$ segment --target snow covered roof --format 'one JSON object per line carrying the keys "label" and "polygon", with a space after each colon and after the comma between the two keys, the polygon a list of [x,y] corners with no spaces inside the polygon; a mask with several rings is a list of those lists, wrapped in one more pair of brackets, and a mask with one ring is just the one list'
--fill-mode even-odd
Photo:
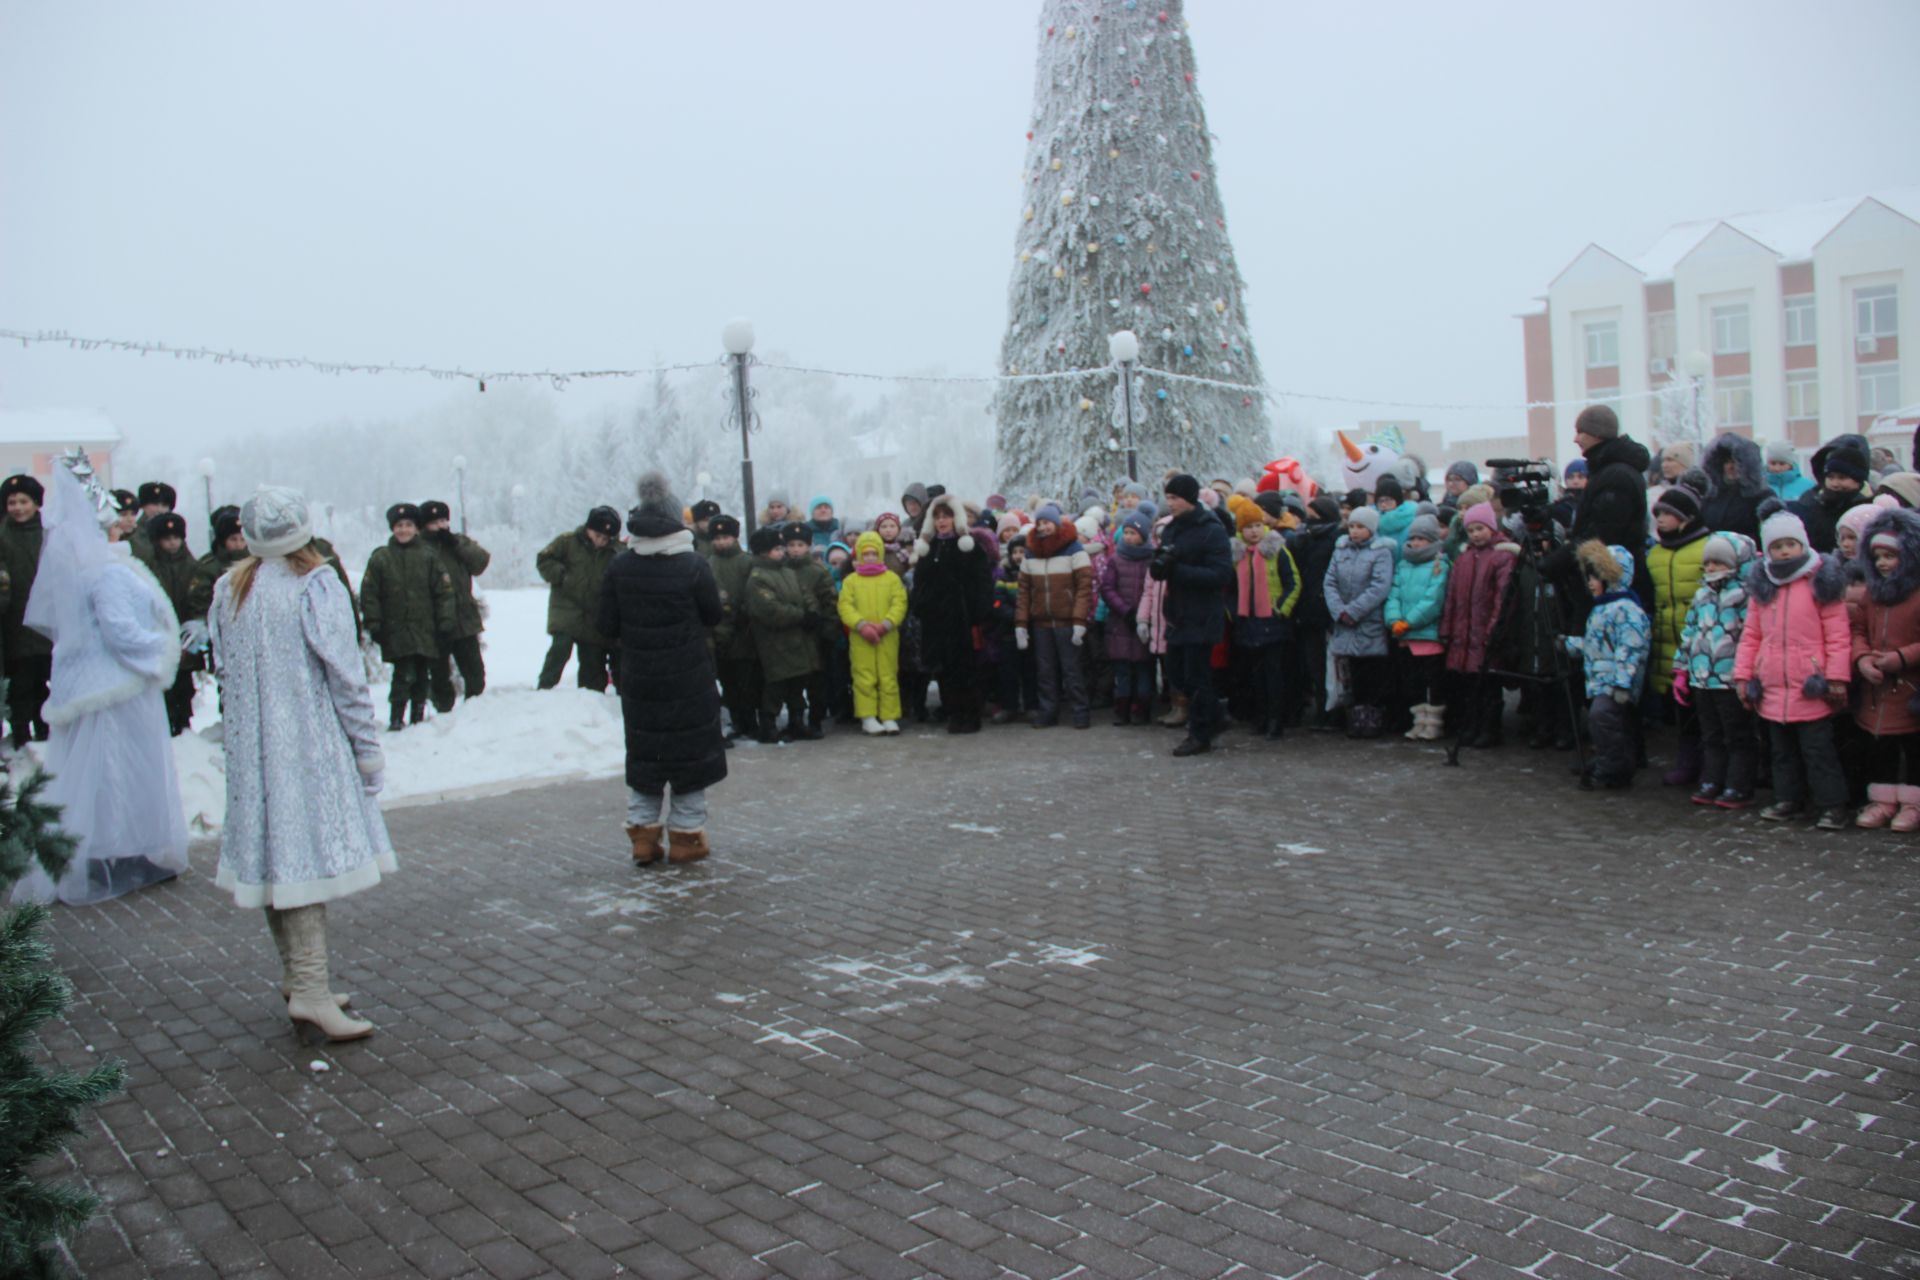
{"label": "snow covered roof", "polygon": [[1826,200],[1773,211],[1746,213],[1679,223],[1667,229],[1646,251],[1630,260],[1652,281],[1671,279],[1675,266],[1722,222],[1776,253],[1785,263],[1810,260],[1817,244],[1865,201],[1870,198],[1915,221],[1920,223],[1920,188],[1904,188]]}
{"label": "snow covered roof", "polygon": [[122,442],[121,434],[104,412],[72,409],[0,409],[0,445],[47,445],[61,447],[74,444],[91,445],[110,445]]}

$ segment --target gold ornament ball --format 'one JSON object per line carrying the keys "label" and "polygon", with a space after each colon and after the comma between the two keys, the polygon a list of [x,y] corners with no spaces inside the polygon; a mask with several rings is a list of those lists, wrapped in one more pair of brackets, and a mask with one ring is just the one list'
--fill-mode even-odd
{"label": "gold ornament ball", "polygon": [[1089,412],[1093,407],[1093,400],[1083,397],[1079,403],[1079,407],[1082,412]]}
{"label": "gold ornament ball", "polygon": [[1052,275],[1056,280],[1064,278],[1066,273],[1063,268],[1057,266],[1053,268]]}
{"label": "gold ornament ball", "polygon": [[1118,159],[1120,155],[1119,149],[1110,149],[1108,154],[1110,159]]}
{"label": "gold ornament ball", "polygon": [[1099,243],[1097,241],[1088,243],[1087,252],[1090,254],[1098,254],[1100,247]]}
{"label": "gold ornament ball", "polygon": [[1050,163],[1050,168],[1054,171],[1060,171],[1062,168],[1062,161],[1058,158],[1054,158]]}

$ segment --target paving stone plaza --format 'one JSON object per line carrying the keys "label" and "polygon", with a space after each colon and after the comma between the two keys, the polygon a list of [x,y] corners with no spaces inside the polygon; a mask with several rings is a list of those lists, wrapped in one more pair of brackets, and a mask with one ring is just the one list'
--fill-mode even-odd
{"label": "paving stone plaza", "polygon": [[1163,729],[1015,730],[740,749],[713,800],[715,857],[689,869],[632,869],[617,779],[392,811],[401,875],[330,910],[336,984],[380,1030],[359,1044],[302,1043],[284,1017],[265,923],[213,888],[214,846],[196,846],[192,876],[100,907],[58,909],[52,941],[79,999],[45,1044],[60,1061],[127,1060],[128,1090],[86,1118],[69,1170],[104,1199],[73,1260],[87,1277],[1006,1276],[1894,1277],[1919,1275],[1920,850],[1884,832],[1825,836],[1689,806],[1676,792],[1578,793],[1560,755],[1507,748],[1446,769],[1437,749],[1300,734],[1273,745],[1232,733],[1213,756],[1174,762]]}

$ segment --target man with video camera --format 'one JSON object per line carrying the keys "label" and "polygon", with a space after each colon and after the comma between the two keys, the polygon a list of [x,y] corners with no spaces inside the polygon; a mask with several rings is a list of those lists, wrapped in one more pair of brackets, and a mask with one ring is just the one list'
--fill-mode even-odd
{"label": "man with video camera", "polygon": [[1171,753],[1179,758],[1206,752],[1223,721],[1211,678],[1211,650],[1224,638],[1226,614],[1224,592],[1233,575],[1230,543],[1224,524],[1200,504],[1200,483],[1192,475],[1176,474],[1165,483],[1166,504],[1173,517],[1162,532],[1160,545],[1149,564],[1149,576],[1167,584],[1163,612],[1167,627],[1167,659],[1171,683],[1189,698],[1188,735]]}
{"label": "man with video camera", "polygon": [[[1583,542],[1596,539],[1607,545],[1620,545],[1638,551],[1647,545],[1649,521],[1646,475],[1651,456],[1645,447],[1622,433],[1617,416],[1611,407],[1598,404],[1584,408],[1575,421],[1574,436],[1588,465],[1588,482],[1564,544],[1547,557],[1542,568],[1577,610],[1577,631],[1591,608],[1574,549]],[[1644,556],[1636,553],[1633,590],[1645,606],[1651,606],[1651,581]]]}

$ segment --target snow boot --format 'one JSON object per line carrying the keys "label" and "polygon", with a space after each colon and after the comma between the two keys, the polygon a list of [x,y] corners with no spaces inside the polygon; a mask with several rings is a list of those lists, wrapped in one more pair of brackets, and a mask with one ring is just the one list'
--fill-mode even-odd
{"label": "snow boot", "polygon": [[1677,742],[1674,763],[1661,777],[1664,786],[1693,786],[1698,780],[1701,767],[1701,744],[1699,738],[1682,738]]}
{"label": "snow boot", "polygon": [[1401,735],[1408,740],[1420,740],[1424,738],[1424,733],[1427,722],[1429,708],[1427,703],[1416,703],[1409,708],[1412,718],[1412,725]]}
{"label": "snow boot", "polygon": [[1177,692],[1172,695],[1170,709],[1166,714],[1160,717],[1157,723],[1164,727],[1173,728],[1184,728],[1189,717],[1189,701],[1187,695]]}
{"label": "snow boot", "polygon": [[1898,813],[1900,806],[1898,793],[1902,789],[1891,784],[1873,784],[1868,787],[1868,805],[1860,811],[1855,820],[1855,826],[1865,829],[1878,829],[1888,826]]}
{"label": "snow boot", "polygon": [[326,940],[326,905],[316,904],[281,912],[289,948],[290,983],[292,991],[286,1010],[296,1025],[305,1024],[318,1028],[330,1041],[355,1040],[372,1034],[373,1024],[344,1015],[329,988],[329,967]]}
{"label": "snow boot", "polygon": [[1890,830],[1900,833],[1910,833],[1920,831],[1920,786],[1908,785],[1896,788],[1900,808],[1891,823]]}
{"label": "snow boot", "polygon": [[423,698],[415,698],[411,704],[410,723],[416,725],[423,723],[426,717],[427,700]]}
{"label": "snow boot", "polygon": [[404,704],[392,704],[388,728],[389,732],[398,732],[406,729],[405,710]]}
{"label": "snow boot", "polygon": [[[265,912],[270,932],[283,965],[283,976],[280,987],[283,1000],[290,1000],[292,995],[291,979],[292,975],[291,952],[282,912],[269,907]],[[352,1003],[349,995],[336,993],[334,999],[337,1005],[344,1008]]]}
{"label": "snow boot", "polygon": [[636,867],[644,867],[659,861],[665,852],[662,842],[663,824],[655,823],[642,825],[627,824],[624,829],[629,836],[633,862]]}
{"label": "snow boot", "polygon": [[1427,715],[1421,727],[1421,739],[1435,742],[1444,736],[1444,720],[1446,708],[1442,705],[1428,704]]}
{"label": "snow boot", "polygon": [[862,732],[871,736],[878,736],[885,732],[883,724],[877,717],[869,715],[862,719]]}
{"label": "snow boot", "polygon": [[711,851],[703,828],[690,831],[669,830],[668,837],[670,849],[668,856],[671,863],[680,864],[695,862],[708,857]]}

